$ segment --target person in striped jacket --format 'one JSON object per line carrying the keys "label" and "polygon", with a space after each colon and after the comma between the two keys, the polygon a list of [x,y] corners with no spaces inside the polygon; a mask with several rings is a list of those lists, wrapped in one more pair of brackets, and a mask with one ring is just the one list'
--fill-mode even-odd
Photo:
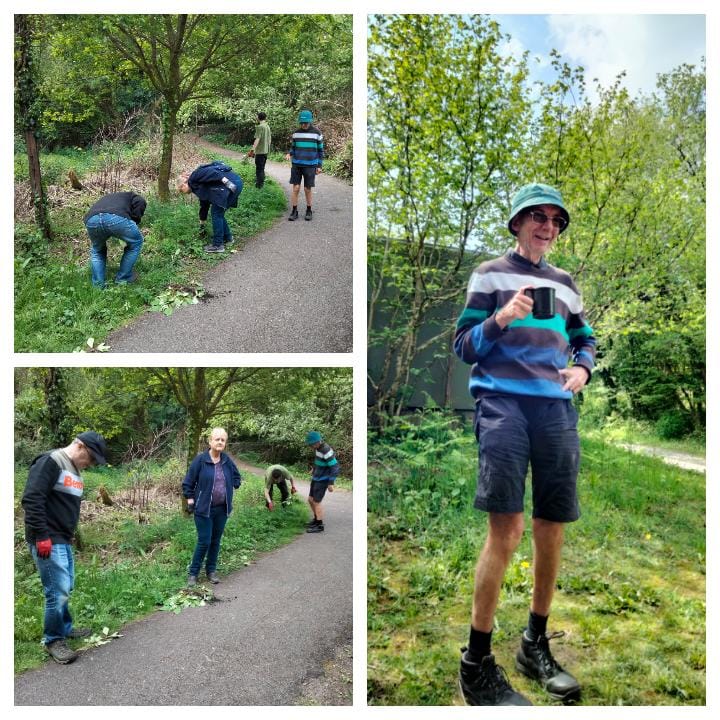
{"label": "person in striped jacket", "polygon": [[313,519],[307,526],[306,533],[316,533],[324,531],[323,510],[321,503],[326,491],[333,492],[335,481],[339,474],[340,467],[334,451],[323,439],[321,434],[316,431],[310,431],[306,437],[306,444],[314,448],[314,459],[312,467],[312,476],[308,501],[313,513]]}
{"label": "person in striped jacket", "polygon": [[[460,685],[468,705],[531,705],[525,697],[514,691],[490,651],[494,618],[504,574],[524,531],[524,487],[528,463],[532,469],[534,583],[528,622],[516,656],[516,668],[539,682],[552,697],[566,702],[580,697],[580,683],[557,663],[550,651],[546,629],[559,567],[565,524],[579,519],[576,485],[580,454],[576,412],[571,400],[589,381],[594,366],[596,341],[585,317],[581,295],[569,274],[549,264],[544,257],[571,220],[559,190],[536,182],[520,189],[513,199],[507,228],[516,237],[516,247],[501,257],[482,263],[470,276],[466,304],[457,322],[453,346],[458,358],[471,365],[470,391],[476,401],[475,432],[480,451],[475,507],[489,513],[488,534],[476,568],[469,646],[461,650]],[[532,314],[539,297],[526,294],[531,288],[552,288],[556,303],[542,319]]]}
{"label": "person in striped jacket", "polygon": [[301,182],[304,182],[306,205],[305,221],[311,221],[313,216],[312,205],[312,189],[315,185],[315,177],[322,172],[322,166],[324,154],[324,141],[322,133],[312,124],[313,118],[312,112],[308,110],[302,110],[298,117],[299,129],[292,134],[291,147],[285,158],[292,161],[290,180],[292,187],[291,199],[292,209],[288,221],[294,221],[298,219],[298,213],[297,206]]}

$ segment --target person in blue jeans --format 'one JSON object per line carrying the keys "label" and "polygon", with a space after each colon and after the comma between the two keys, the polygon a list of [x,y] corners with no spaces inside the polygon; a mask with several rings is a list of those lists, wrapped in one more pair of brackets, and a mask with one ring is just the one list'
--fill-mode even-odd
{"label": "person in blue jeans", "polygon": [[243,187],[243,181],[228,165],[220,161],[216,161],[201,165],[191,173],[181,173],[177,186],[179,191],[185,194],[193,193],[200,199],[199,219],[202,234],[209,211],[211,215],[213,233],[212,242],[204,247],[206,253],[223,253],[226,247],[234,242],[230,228],[225,217],[226,210],[231,207],[237,207],[239,197]]}
{"label": "person in blue jeans", "polygon": [[106,464],[105,454],[107,450],[104,438],[96,432],[88,431],[79,434],[69,446],[39,455],[32,461],[21,502],[25,515],[25,537],[42,582],[45,602],[42,642],[46,650],[55,661],[62,664],[73,662],[79,654],[66,645],[66,640],[90,635],[90,629],[74,628],[68,602],[74,586],[75,575],[72,542],[78,523],[84,486],[81,471],[89,466]]}
{"label": "person in blue jeans", "polygon": [[99,199],[84,216],[84,222],[91,241],[90,260],[92,284],[97,287],[104,288],[105,284],[107,257],[107,240],[113,236],[125,242],[125,247],[114,282],[124,284],[137,280],[133,269],[142,248],[143,236],[138,226],[146,208],[146,202],[143,197],[132,192],[118,192],[106,195]]}
{"label": "person in blue jeans", "polygon": [[187,500],[188,512],[193,513],[197,532],[197,542],[189,569],[188,586],[196,585],[204,561],[208,580],[215,585],[220,581],[216,571],[222,536],[228,518],[232,511],[233,490],[240,487],[242,479],[237,467],[230,457],[224,452],[227,442],[227,432],[219,427],[212,430],[209,437],[209,450],[198,454],[191,463],[182,485],[182,493]]}

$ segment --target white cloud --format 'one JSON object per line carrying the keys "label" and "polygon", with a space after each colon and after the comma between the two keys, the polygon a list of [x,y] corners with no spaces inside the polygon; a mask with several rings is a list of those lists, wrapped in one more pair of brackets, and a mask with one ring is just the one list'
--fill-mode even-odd
{"label": "white cloud", "polygon": [[705,51],[704,17],[699,15],[548,15],[547,19],[550,35],[547,39],[550,46],[555,47],[571,65],[582,65],[586,71],[585,76],[588,81],[598,78],[604,86],[610,85],[621,71],[626,70],[625,85],[632,95],[641,90],[647,94],[654,89],[657,74],[668,71],[682,63],[698,64]]}

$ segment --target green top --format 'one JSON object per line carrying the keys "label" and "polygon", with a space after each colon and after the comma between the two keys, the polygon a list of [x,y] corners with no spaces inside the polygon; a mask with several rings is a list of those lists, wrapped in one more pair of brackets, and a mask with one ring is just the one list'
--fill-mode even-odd
{"label": "green top", "polygon": [[[290,472],[282,465],[276,464],[267,468],[265,476],[265,486],[269,491],[274,483],[284,480],[289,480],[292,484],[294,480]],[[282,476],[279,481],[275,481],[272,476],[273,470],[279,470]]]}
{"label": "green top", "polygon": [[259,141],[255,149],[255,154],[268,154],[270,149],[271,141],[271,132],[269,127],[265,121],[261,121],[256,127],[255,138],[259,140]]}

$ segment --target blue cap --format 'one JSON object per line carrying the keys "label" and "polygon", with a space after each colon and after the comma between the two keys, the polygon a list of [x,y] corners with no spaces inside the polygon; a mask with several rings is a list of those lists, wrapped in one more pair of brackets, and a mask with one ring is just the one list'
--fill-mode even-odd
{"label": "blue cap", "polygon": [[308,123],[312,122],[313,118],[312,112],[308,110],[302,110],[298,117],[298,123]]}
{"label": "blue cap", "polygon": [[308,445],[311,445],[322,441],[322,437],[320,433],[316,431],[309,431],[304,442]]}
{"label": "blue cap", "polygon": [[[514,235],[518,234],[512,227],[512,223],[517,214],[523,210],[532,207],[542,205],[553,205],[558,207],[561,211],[568,225],[570,221],[570,216],[564,205],[562,197],[559,191],[551,186],[539,183],[532,183],[522,187],[515,195],[512,200],[510,216],[508,222],[508,229]],[[566,226],[559,232],[562,232],[568,227]]]}

